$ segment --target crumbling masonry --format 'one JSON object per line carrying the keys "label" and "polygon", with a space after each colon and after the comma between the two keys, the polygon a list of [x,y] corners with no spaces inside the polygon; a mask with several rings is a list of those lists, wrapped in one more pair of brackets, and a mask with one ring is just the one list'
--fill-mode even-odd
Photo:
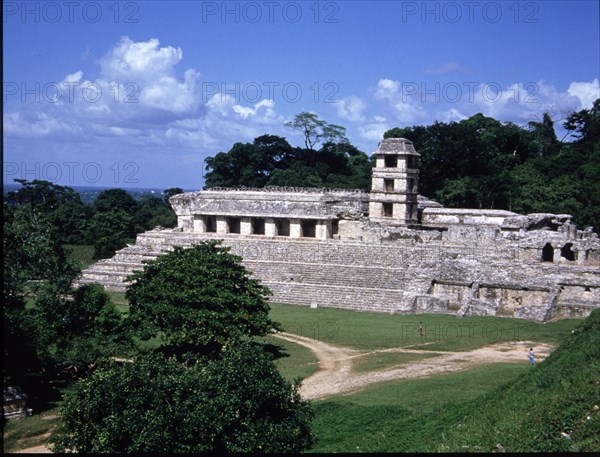
{"label": "crumbling masonry", "polygon": [[458,315],[491,315],[517,317],[543,322],[554,318],[587,316],[593,308],[600,306],[600,241],[592,229],[578,230],[570,221],[571,215],[539,214],[522,215],[501,210],[448,209],[418,194],[417,152],[407,139],[383,139],[374,153],[376,165],[372,172],[372,192],[303,188],[213,189],[176,195],[169,200],[178,217],[178,227],[174,229],[157,229],[138,235],[136,243],[118,251],[113,258],[99,261],[84,272],[78,284],[98,282],[108,290],[124,290],[128,284],[126,279],[134,270],[143,269],[143,262],[177,246],[189,246],[199,241],[219,239],[243,260],[244,265],[273,292],[272,302],[394,313],[450,313]]}

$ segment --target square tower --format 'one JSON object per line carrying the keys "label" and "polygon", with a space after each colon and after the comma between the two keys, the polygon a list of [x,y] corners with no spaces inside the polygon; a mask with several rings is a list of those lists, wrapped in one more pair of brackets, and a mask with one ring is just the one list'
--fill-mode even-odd
{"label": "square tower", "polygon": [[376,222],[382,222],[394,225],[412,225],[418,223],[417,208],[418,182],[419,171],[417,167],[417,159],[419,155],[415,150],[411,141],[403,138],[388,138],[382,140],[373,154],[376,160],[376,164],[372,172],[372,185],[369,202],[369,219]]}

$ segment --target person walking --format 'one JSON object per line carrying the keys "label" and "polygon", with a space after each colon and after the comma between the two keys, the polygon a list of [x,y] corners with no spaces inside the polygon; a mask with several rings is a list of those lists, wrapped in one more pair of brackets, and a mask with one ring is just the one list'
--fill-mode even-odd
{"label": "person walking", "polygon": [[419,329],[418,327],[420,338],[421,336],[421,342],[423,342],[424,334],[424,330],[422,321],[420,322],[419,323]]}
{"label": "person walking", "polygon": [[529,360],[532,365],[535,363],[535,359],[534,352],[533,348],[530,348],[529,355]]}

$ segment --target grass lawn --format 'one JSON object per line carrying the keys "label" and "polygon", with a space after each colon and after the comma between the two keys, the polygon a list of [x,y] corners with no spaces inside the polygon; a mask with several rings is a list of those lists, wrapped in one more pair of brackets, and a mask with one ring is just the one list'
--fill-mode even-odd
{"label": "grass lawn", "polygon": [[[271,317],[282,324],[285,331],[337,345],[363,350],[372,350],[399,347],[410,347],[427,350],[465,351],[502,341],[517,341],[530,340],[557,344],[581,321],[576,319],[568,319],[542,324],[520,319],[497,317],[468,317],[460,319],[453,315],[439,314],[396,314],[370,313],[330,308],[321,308],[313,309],[309,307],[283,304],[271,303]],[[422,320],[425,336],[421,339],[418,332],[418,325]]]}
{"label": "grass lawn", "polygon": [[531,370],[527,364],[497,364],[476,368],[463,372],[442,375],[415,380],[393,381],[378,384],[352,395],[335,397],[313,403],[316,414],[313,426],[318,441],[310,452],[402,452],[415,447],[406,448],[402,441],[402,430],[413,421],[425,420],[440,413],[452,405],[459,405],[477,398]]}

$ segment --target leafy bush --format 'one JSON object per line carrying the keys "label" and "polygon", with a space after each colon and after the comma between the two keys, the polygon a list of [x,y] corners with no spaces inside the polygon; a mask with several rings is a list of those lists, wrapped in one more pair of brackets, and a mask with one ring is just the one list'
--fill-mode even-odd
{"label": "leafy bush", "polygon": [[310,404],[302,400],[298,392],[298,386],[290,384],[281,377],[272,361],[259,346],[246,343],[223,351],[220,358],[193,365],[189,367],[158,355],[142,357],[132,363],[117,364],[113,363],[97,371],[88,379],[77,383],[73,393],[67,396],[62,406],[63,426],[54,440],[54,451],[103,452],[299,452],[308,448],[313,442],[310,427],[312,412]]}

